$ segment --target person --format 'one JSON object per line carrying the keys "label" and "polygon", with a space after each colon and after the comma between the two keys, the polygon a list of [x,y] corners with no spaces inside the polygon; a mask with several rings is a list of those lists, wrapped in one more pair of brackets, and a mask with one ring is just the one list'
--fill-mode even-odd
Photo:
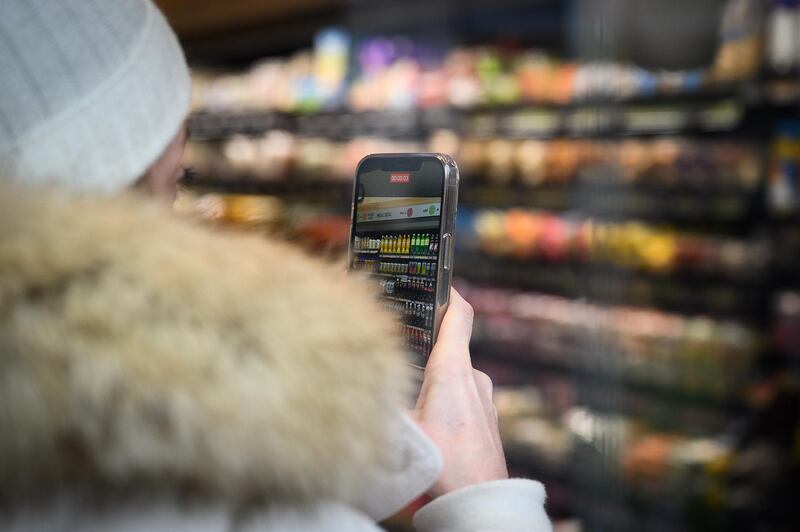
{"label": "person", "polygon": [[552,530],[544,509],[544,488],[537,481],[508,478],[488,376],[473,369],[469,357],[472,309],[455,291],[425,372],[421,391],[410,413],[402,413],[412,378],[392,320],[379,307],[370,287],[282,242],[201,226],[169,211],[180,175],[191,86],[184,56],[167,22],[150,0],[4,0],[0,8],[0,266],[0,530],[366,531],[425,492],[433,499],[413,516],[418,531]]}

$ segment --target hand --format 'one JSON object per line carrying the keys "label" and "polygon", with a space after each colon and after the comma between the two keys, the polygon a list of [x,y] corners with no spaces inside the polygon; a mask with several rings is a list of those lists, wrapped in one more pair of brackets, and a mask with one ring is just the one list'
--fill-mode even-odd
{"label": "hand", "polygon": [[489,481],[508,478],[508,474],[497,422],[497,412],[492,400],[492,381],[485,373],[473,369],[469,352],[473,315],[472,307],[452,288],[449,307],[443,319],[438,338],[426,365],[422,387],[412,416],[443,453],[444,466],[440,477],[429,492],[434,498],[460,488]]}

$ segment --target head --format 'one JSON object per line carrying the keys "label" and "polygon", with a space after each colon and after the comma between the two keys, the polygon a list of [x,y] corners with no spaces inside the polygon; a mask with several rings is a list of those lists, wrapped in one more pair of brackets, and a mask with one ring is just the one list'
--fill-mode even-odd
{"label": "head", "polygon": [[0,72],[0,179],[35,185],[56,186],[81,192],[115,194],[135,187],[165,200],[174,199],[179,179],[183,173],[181,160],[186,140],[185,119],[189,109],[190,81],[184,56],[176,38],[160,11],[148,0],[3,0],[0,5]]}

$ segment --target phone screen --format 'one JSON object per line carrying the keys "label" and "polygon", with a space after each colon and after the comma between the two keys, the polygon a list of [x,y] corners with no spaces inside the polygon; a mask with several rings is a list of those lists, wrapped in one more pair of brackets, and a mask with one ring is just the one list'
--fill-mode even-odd
{"label": "phone screen", "polygon": [[433,345],[442,215],[442,200],[444,181],[444,171],[442,163],[434,157],[379,158],[363,161],[356,176],[355,196],[353,219],[351,269],[367,272],[380,284],[383,305],[400,318],[405,341],[410,350],[424,357],[429,354]]}

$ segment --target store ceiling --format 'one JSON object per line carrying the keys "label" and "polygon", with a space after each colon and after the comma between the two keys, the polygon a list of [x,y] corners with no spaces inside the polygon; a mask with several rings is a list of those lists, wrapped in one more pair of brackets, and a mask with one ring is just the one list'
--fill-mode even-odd
{"label": "store ceiling", "polygon": [[308,13],[332,7],[340,4],[342,0],[227,0],[223,2],[216,0],[155,0],[180,36],[185,39],[191,39],[231,31],[236,29],[270,25]]}

